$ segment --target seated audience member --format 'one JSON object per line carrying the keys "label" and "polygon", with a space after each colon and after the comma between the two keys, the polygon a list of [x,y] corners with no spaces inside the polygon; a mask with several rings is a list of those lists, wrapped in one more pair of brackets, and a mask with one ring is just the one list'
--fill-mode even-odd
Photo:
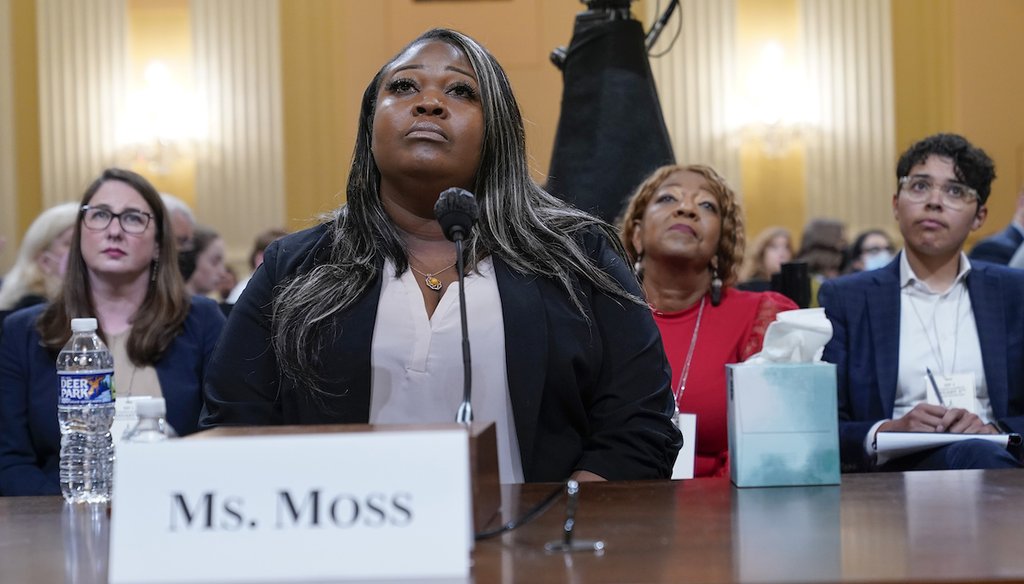
{"label": "seated audience member", "polygon": [[481,217],[467,238],[465,292],[472,349],[473,408],[477,422],[496,423],[501,481],[561,481],[573,475],[581,479],[668,478],[682,440],[673,422],[669,373],[657,330],[610,226],[546,193],[531,180],[526,157],[522,118],[504,70],[479,43],[457,32],[436,28],[415,39],[377,73],[364,93],[345,204],[328,223],[274,241],[233,311],[206,378],[206,426],[280,424],[453,422],[462,397],[463,374],[455,245],[446,239],[433,211],[440,192],[454,186],[474,191]]}
{"label": "seated audience member", "polygon": [[225,302],[239,282],[239,281],[235,268],[229,264],[225,264],[225,272],[223,277],[218,284],[216,291],[216,296],[221,302]]}
{"label": "seated audience member", "polygon": [[889,235],[882,229],[869,229],[859,234],[851,246],[848,254],[849,260],[848,273],[874,270],[889,264],[892,260],[896,251],[895,245]]}
{"label": "seated audience member", "polygon": [[195,217],[190,207],[183,201],[176,196],[161,192],[160,196],[167,210],[173,235],[177,245],[178,253],[191,249],[191,242],[197,225]]}
{"label": "seated audience member", "polygon": [[969,233],[983,226],[987,213],[986,203],[995,174],[992,159],[959,135],[939,134],[921,140],[902,154],[897,165],[898,187],[892,198],[893,211],[905,244],[897,259],[881,269],[847,276],[822,284],[819,298],[835,330],[822,358],[837,366],[841,459],[846,470],[906,470],[1017,467],[1020,463],[1004,449],[990,442],[967,440],[876,464],[875,434],[890,431],[941,432],[960,434],[991,434],[1003,431],[1024,432],[1024,289],[1024,274],[1001,266],[969,261],[961,249]]}
{"label": "seated audience member", "polygon": [[672,370],[672,387],[679,411],[697,414],[695,476],[728,476],[728,454],[725,364],[740,362],[761,350],[765,329],[779,311],[798,308],[791,300],[775,292],[750,292],[733,289],[744,240],[742,213],[735,193],[713,169],[699,165],[686,166],[672,165],[660,168],[644,181],[629,201],[622,223],[621,239],[642,280],[644,292],[661,335]]}
{"label": "seated audience member", "polygon": [[811,307],[818,306],[817,302],[818,292],[822,282],[840,275],[845,268],[847,243],[844,224],[840,221],[829,219],[813,219],[806,225],[802,235],[800,248],[795,261],[806,263],[811,285]]}
{"label": "seated audience member", "polygon": [[196,228],[192,241],[192,257],[194,261],[194,267],[186,278],[185,287],[188,294],[206,296],[216,291],[221,281],[226,276],[225,253],[225,245],[223,239],[214,231],[202,226]]}
{"label": "seated audience member", "polygon": [[175,245],[166,211],[154,188],[142,176],[126,170],[108,169],[85,191],[72,238],[64,287],[56,299],[47,306],[34,306],[14,313],[4,321],[0,345],[0,490],[6,495],[60,495],[58,476],[60,436],[57,420],[58,379],[56,372],[56,355],[71,336],[70,322],[73,317],[95,317],[115,360],[115,377],[118,399],[140,395],[163,396],[167,405],[167,420],[180,435],[196,431],[202,403],[201,380],[224,321],[215,302],[186,295],[175,261]]}
{"label": "seated audience member", "polygon": [[[255,240],[253,249],[250,256],[250,266],[253,272],[263,263],[265,250],[271,243],[285,236],[289,233],[281,229],[273,228],[264,231],[258,235]],[[226,304],[232,304],[236,303],[252,277],[252,272],[250,275],[237,283],[225,300]]]}
{"label": "seated audience member", "polygon": [[1024,245],[1021,245],[1011,259],[1008,265],[1009,267],[1017,269],[1024,269]]}
{"label": "seated audience member", "polygon": [[796,261],[807,262],[809,274],[820,282],[837,276],[841,274],[846,262],[845,252],[847,244],[844,224],[837,220],[820,218],[811,220],[805,227],[801,238],[801,242]]}
{"label": "seated audience member", "polygon": [[161,193],[160,196],[167,210],[172,230],[177,247],[177,264],[181,273],[183,281],[187,281],[195,268],[195,254],[193,248],[193,238],[197,224],[191,208],[183,201],[177,197],[166,193]]}
{"label": "seated audience member", "polygon": [[78,203],[65,203],[50,208],[42,212],[31,224],[23,237],[14,266],[4,277],[0,290],[0,320],[6,314],[31,305],[48,302],[58,295],[62,285],[74,225],[78,215]]}
{"label": "seated audience member", "polygon": [[771,289],[771,280],[773,275],[781,272],[782,264],[791,261],[794,255],[791,238],[789,231],[781,227],[771,227],[762,231],[750,247],[746,257],[739,271],[739,280],[738,289],[752,291],[766,291]]}
{"label": "seated audience member", "polygon": [[1024,243],[1024,186],[1022,186],[1017,196],[1016,210],[1008,226],[1002,232],[982,240],[973,247],[969,255],[970,259],[976,261],[983,261],[1003,265],[1008,265],[1012,257]]}

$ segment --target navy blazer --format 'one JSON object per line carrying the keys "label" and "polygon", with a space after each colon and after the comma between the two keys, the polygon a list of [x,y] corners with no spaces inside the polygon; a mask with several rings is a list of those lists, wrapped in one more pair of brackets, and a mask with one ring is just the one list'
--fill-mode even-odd
{"label": "navy blazer", "polygon": [[984,239],[977,243],[972,249],[969,256],[972,261],[977,260],[1003,265],[1007,265],[1016,251],[1024,242],[1024,235],[1012,223],[1004,231]]}
{"label": "navy blazer", "polygon": [[[42,346],[35,324],[45,306],[39,305],[13,313],[3,323],[3,333],[0,339],[0,492],[4,495],[59,495],[59,466],[60,434],[57,418],[58,381],[54,355]],[[155,366],[166,403],[168,421],[180,436],[196,431],[202,405],[201,382],[225,321],[216,303],[206,298],[194,297],[181,334],[177,336]]]}
{"label": "navy blazer", "polygon": [[[854,274],[825,282],[819,291],[819,300],[833,326],[833,337],[825,348],[823,360],[836,364],[841,458],[845,469],[869,470],[874,466],[864,451],[864,441],[868,431],[877,421],[892,418],[898,375],[901,296],[899,278],[900,259],[895,260],[881,269]],[[976,324],[988,391],[994,416],[999,423],[1015,432],[1024,432],[1024,272],[972,260],[966,283]]]}
{"label": "navy blazer", "polygon": [[[647,307],[598,292],[590,284],[577,284],[587,315],[581,315],[559,283],[546,278],[522,275],[497,256],[492,257],[502,306],[509,392],[526,481],[559,481],[580,468],[611,479],[668,478],[682,440],[670,417],[674,409],[669,372],[658,330]],[[217,349],[205,384],[207,414],[200,426],[290,424],[367,423],[371,400],[371,347],[382,280],[379,272],[367,291],[329,326],[338,333],[321,347],[323,393],[316,394],[281,377],[270,343],[270,312],[275,286],[295,274],[306,272],[328,252],[332,239],[326,224],[279,240],[266,249],[265,259],[230,314],[223,343]],[[586,235],[583,240],[592,257],[630,292],[641,295],[636,278],[603,236]]]}

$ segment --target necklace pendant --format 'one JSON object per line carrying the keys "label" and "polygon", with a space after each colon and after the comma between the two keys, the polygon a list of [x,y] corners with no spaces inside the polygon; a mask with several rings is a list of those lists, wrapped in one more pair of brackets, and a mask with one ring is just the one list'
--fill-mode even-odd
{"label": "necklace pendant", "polygon": [[432,275],[426,275],[424,280],[428,288],[434,291],[440,291],[443,287],[442,283],[436,276]]}

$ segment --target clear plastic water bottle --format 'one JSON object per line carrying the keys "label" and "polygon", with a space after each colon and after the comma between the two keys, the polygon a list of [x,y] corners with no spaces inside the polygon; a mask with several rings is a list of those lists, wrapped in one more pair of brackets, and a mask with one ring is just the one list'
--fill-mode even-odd
{"label": "clear plastic water bottle", "polygon": [[166,420],[166,409],[164,397],[139,400],[136,404],[137,423],[124,434],[122,441],[132,443],[152,443],[165,441],[169,438],[176,437],[176,433]]}
{"label": "clear plastic water bottle", "polygon": [[64,550],[64,584],[106,584],[108,580],[108,567],[110,532],[110,520],[108,516],[107,505],[102,503],[92,504],[64,504],[62,512],[63,521],[62,534]]}
{"label": "clear plastic water bottle", "polygon": [[72,336],[59,354],[57,361],[57,371],[60,383],[58,406],[58,420],[62,436],[59,471],[61,488],[65,500],[73,503],[84,502],[102,503],[110,500],[114,453],[110,430],[115,414],[115,399],[113,379],[113,356],[97,333],[97,322],[95,318],[77,318],[72,320]]}

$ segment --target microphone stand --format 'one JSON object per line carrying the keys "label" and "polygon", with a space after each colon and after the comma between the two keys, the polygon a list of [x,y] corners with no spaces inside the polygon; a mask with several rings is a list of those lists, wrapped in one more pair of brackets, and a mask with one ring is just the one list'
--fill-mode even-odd
{"label": "microphone stand", "polygon": [[453,233],[457,256],[456,261],[459,286],[459,299],[461,323],[463,363],[464,369],[464,381],[463,398],[456,415],[456,422],[468,427],[473,423],[473,415],[471,401],[472,376],[471,371],[471,356],[468,330],[464,284],[465,271],[463,252],[463,231],[459,229]]}

